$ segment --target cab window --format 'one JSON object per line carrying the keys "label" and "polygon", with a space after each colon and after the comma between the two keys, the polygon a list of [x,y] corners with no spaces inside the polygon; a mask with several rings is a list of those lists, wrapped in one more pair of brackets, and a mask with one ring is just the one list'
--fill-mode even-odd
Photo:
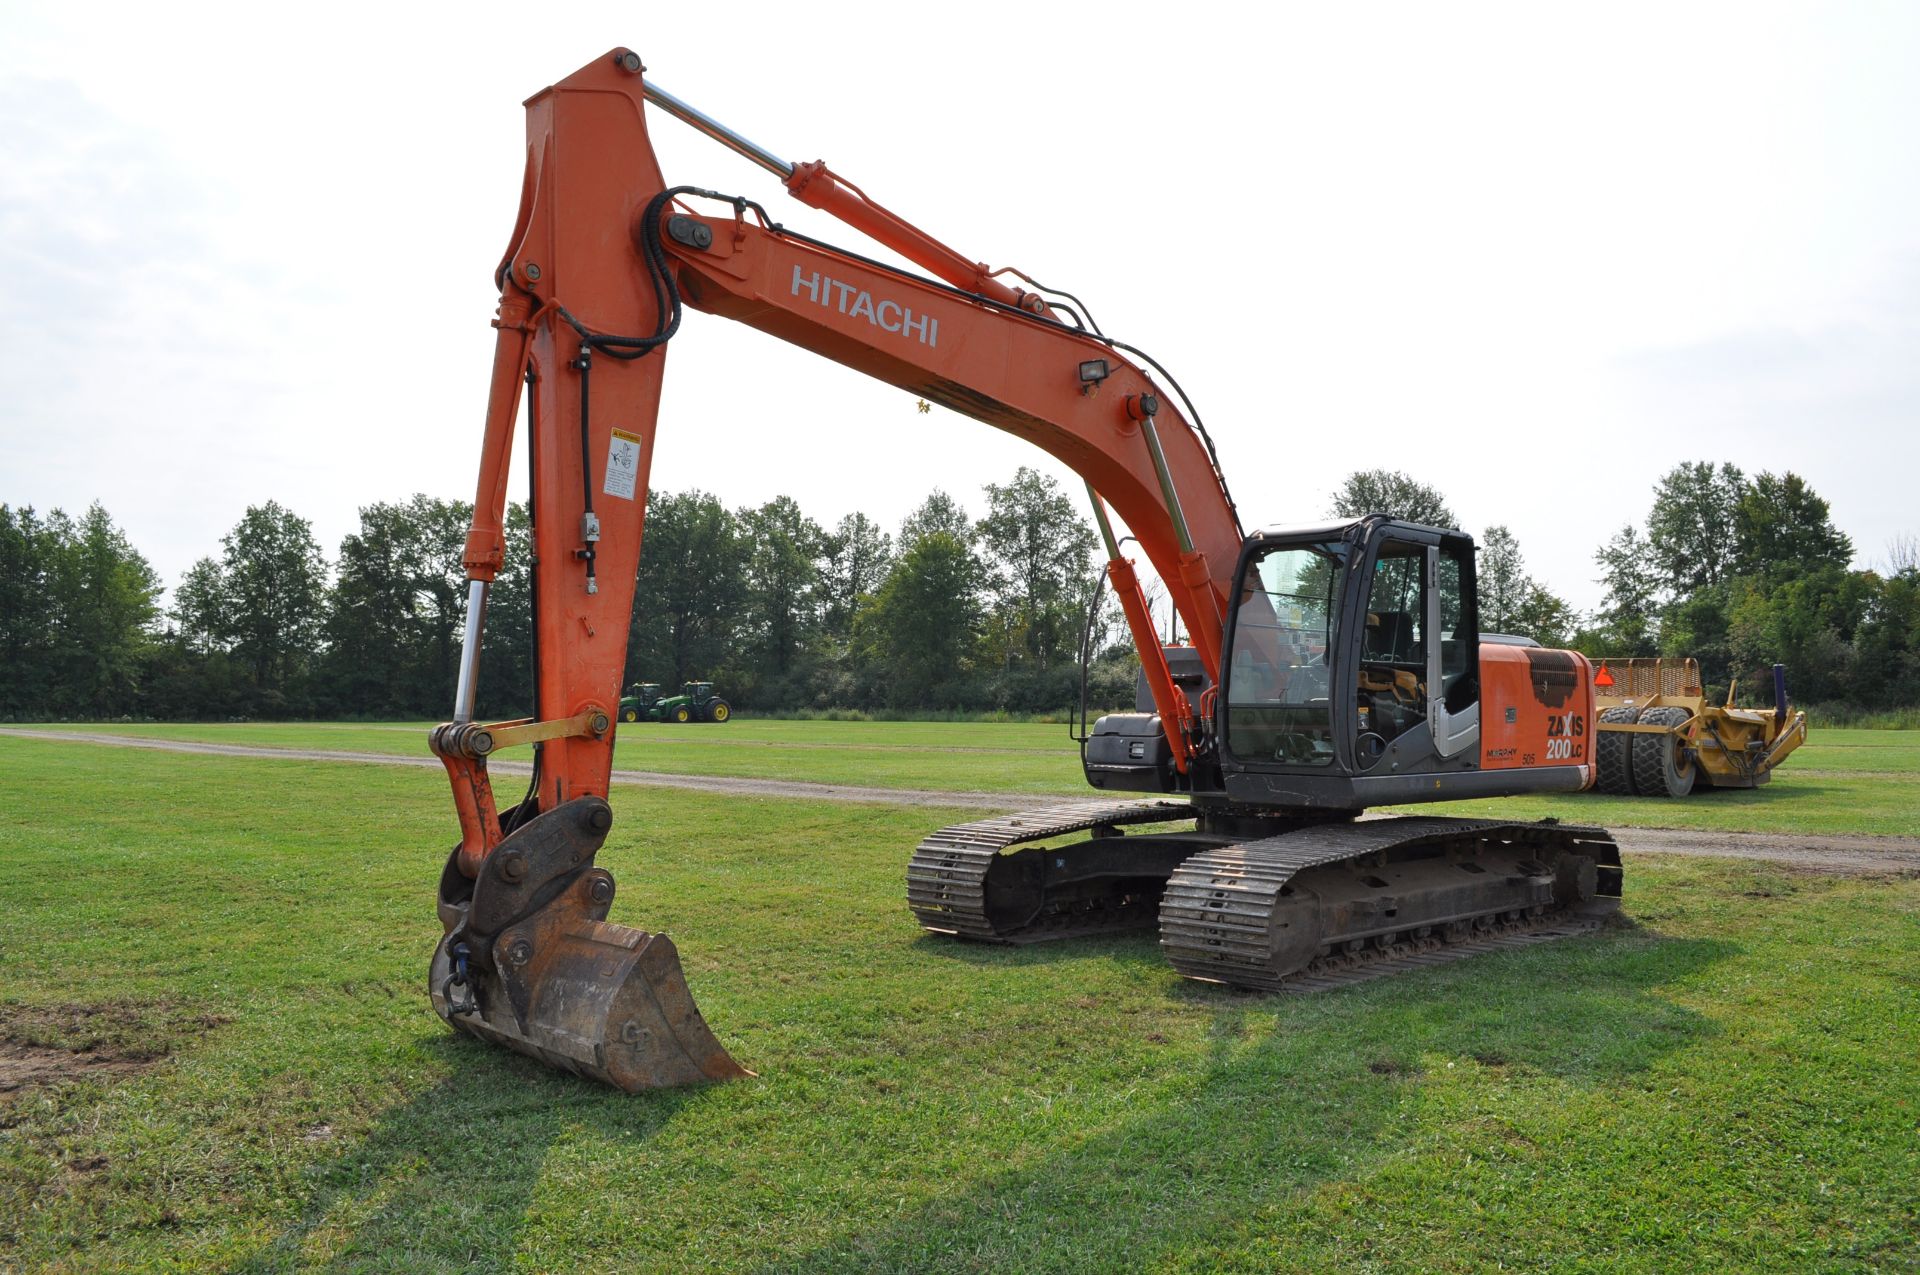
{"label": "cab window", "polygon": [[1424,546],[1391,541],[1382,547],[1374,564],[1363,643],[1363,660],[1410,666],[1424,666],[1425,578],[1426,555]]}
{"label": "cab window", "polygon": [[1426,719],[1426,621],[1427,557],[1424,545],[1390,540],[1381,546],[1373,563],[1360,646],[1361,658],[1356,683],[1357,755],[1365,765],[1383,755],[1387,743]]}
{"label": "cab window", "polygon": [[1346,546],[1338,541],[1267,548],[1250,561],[1242,580],[1226,677],[1228,748],[1241,760],[1320,766],[1334,761],[1329,666],[1338,637],[1339,603],[1346,573]]}

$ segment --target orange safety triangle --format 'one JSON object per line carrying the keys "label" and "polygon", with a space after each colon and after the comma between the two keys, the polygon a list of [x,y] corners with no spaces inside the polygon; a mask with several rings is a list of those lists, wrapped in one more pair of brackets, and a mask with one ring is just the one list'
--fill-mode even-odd
{"label": "orange safety triangle", "polygon": [[1594,676],[1594,686],[1599,687],[1610,687],[1615,684],[1615,680],[1608,669],[1604,661]]}

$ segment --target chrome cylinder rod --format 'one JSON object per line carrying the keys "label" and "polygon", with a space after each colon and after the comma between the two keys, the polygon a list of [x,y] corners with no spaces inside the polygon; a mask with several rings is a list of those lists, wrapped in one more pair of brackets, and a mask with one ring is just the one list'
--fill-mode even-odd
{"label": "chrome cylinder rod", "polygon": [[1118,545],[1104,503],[1090,482],[1086,482],[1086,487],[1093,509],[1097,525],[1105,545],[1109,561],[1116,560],[1120,557]]}
{"label": "chrome cylinder rod", "polygon": [[1191,535],[1158,435],[1154,417],[1148,414],[1141,423],[1143,431],[1173,525],[1180,550],[1184,553],[1193,553],[1194,547]]}
{"label": "chrome cylinder rod", "polygon": [[486,581],[470,580],[469,584],[465,624],[453,719],[457,723],[470,723],[474,716],[482,636],[489,587]]}
{"label": "chrome cylinder rod", "polygon": [[671,94],[649,80],[643,86],[647,100],[700,132],[733,150],[785,180],[792,175],[793,165]]}

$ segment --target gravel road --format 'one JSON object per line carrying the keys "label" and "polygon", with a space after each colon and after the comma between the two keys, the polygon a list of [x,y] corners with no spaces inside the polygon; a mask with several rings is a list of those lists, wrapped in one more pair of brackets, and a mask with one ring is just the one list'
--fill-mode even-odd
{"label": "gravel road", "polygon": [[[1614,836],[1625,852],[1755,860],[1838,874],[1920,874],[1920,839],[1646,828],[1613,828]],[[615,783],[747,796],[1006,811],[1030,803],[1019,794],[866,787],[765,779],[680,774],[616,769],[611,774]],[[338,750],[278,748],[149,738],[100,732],[0,728],[0,736],[83,743],[201,755],[440,768],[440,761],[429,755],[400,755]],[[498,775],[526,777],[531,771],[527,762],[494,762],[489,768]],[[1059,802],[1060,794],[1032,794],[1031,805]]]}

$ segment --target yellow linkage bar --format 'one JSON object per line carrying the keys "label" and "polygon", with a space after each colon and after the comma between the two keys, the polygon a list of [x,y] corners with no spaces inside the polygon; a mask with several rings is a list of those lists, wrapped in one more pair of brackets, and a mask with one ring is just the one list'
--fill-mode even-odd
{"label": "yellow linkage bar", "polygon": [[538,722],[528,718],[486,725],[471,732],[462,743],[475,756],[484,757],[501,748],[565,737],[604,735],[611,727],[611,719],[605,710],[592,706],[570,718]]}

